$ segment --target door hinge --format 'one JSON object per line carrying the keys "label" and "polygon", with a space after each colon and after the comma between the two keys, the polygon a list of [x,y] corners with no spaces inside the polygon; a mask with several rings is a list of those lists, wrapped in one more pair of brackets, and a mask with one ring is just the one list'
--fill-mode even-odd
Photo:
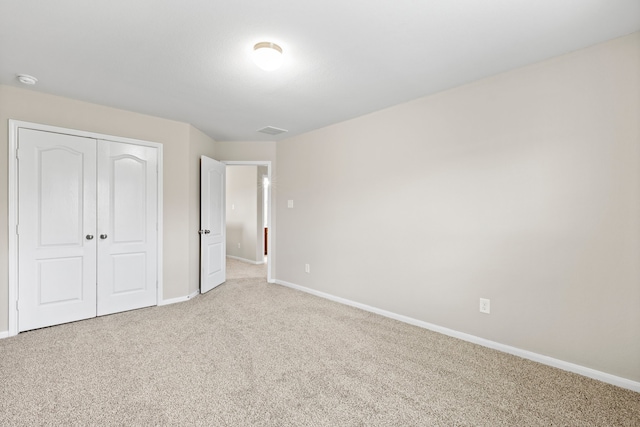
{"label": "door hinge", "polygon": [[16,234],[19,235],[20,235],[20,227],[19,225],[20,224],[16,225]]}
{"label": "door hinge", "polygon": [[20,150],[21,152],[20,148],[17,148],[16,151],[16,159],[18,159],[19,161],[20,157]]}
{"label": "door hinge", "polygon": [[19,311],[19,300],[16,300],[16,311]]}

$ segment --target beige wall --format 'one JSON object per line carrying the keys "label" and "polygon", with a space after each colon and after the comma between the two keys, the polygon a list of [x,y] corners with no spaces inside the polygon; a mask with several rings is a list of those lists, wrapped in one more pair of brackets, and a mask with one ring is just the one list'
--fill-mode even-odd
{"label": "beige wall", "polygon": [[258,190],[257,180],[258,174],[258,166],[227,166],[226,171],[226,235],[227,255],[238,257],[253,262],[262,261],[256,257],[256,250],[258,242],[259,231],[257,227],[259,205],[257,196]]}
{"label": "beige wall", "polygon": [[276,143],[273,141],[218,141],[216,144],[216,158],[221,161],[271,161],[274,168],[276,159]]}
{"label": "beige wall", "polygon": [[200,172],[201,156],[204,155],[211,158],[215,158],[215,154],[216,142],[195,127],[190,126],[190,139],[189,174],[190,215],[189,222],[189,281],[188,296],[199,291],[200,271],[200,236],[198,232],[200,229]]}
{"label": "beige wall", "polygon": [[[277,143],[277,278],[396,313],[640,382],[640,32],[629,36],[299,136]],[[478,313],[479,297],[491,298],[491,315]],[[311,264],[311,274],[304,273],[304,263]],[[287,209],[287,199],[294,200],[294,209]]]}
{"label": "beige wall", "polygon": [[182,297],[189,294],[193,266],[190,261],[190,213],[197,208],[190,190],[189,160],[198,152],[198,146],[204,137],[188,124],[159,118],[9,86],[0,85],[0,163],[4,172],[0,176],[0,248],[0,332],[8,330],[8,240],[7,236],[8,190],[7,162],[8,146],[8,119],[13,119],[106,134],[158,142],[163,144],[164,158],[164,268],[164,299]]}

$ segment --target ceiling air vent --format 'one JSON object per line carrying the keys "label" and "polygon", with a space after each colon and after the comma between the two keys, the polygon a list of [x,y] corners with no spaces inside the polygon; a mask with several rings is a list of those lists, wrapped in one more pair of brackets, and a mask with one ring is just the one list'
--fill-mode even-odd
{"label": "ceiling air vent", "polygon": [[268,126],[256,131],[258,132],[270,135],[277,135],[283,133],[288,132],[288,130],[278,128],[270,126]]}

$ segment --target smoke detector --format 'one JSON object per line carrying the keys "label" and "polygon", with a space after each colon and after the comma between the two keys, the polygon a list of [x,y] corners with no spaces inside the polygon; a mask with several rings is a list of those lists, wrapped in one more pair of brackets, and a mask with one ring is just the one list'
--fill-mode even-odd
{"label": "smoke detector", "polygon": [[30,75],[24,74],[18,74],[17,77],[18,81],[26,85],[34,85],[37,83],[38,79]]}

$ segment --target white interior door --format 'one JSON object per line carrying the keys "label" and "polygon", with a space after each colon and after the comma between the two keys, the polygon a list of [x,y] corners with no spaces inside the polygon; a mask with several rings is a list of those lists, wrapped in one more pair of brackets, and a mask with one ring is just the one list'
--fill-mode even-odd
{"label": "white interior door", "polygon": [[223,283],[226,279],[226,247],[225,212],[225,183],[226,169],[225,165],[203,155],[201,161],[201,227],[200,231],[201,249],[200,253],[201,263],[200,286],[201,293],[204,293]]}
{"label": "white interior door", "polygon": [[98,143],[98,176],[97,185],[98,193],[97,250],[98,267],[97,276],[98,291],[97,300],[97,315],[103,315],[155,305],[157,301],[157,222],[158,218],[157,197],[158,176],[157,165],[157,150],[152,147],[101,140]]}
{"label": "white interior door", "polygon": [[96,145],[94,139],[20,128],[18,140],[18,289],[19,296],[18,313],[18,330],[23,331],[92,317],[96,316],[96,186]]}

